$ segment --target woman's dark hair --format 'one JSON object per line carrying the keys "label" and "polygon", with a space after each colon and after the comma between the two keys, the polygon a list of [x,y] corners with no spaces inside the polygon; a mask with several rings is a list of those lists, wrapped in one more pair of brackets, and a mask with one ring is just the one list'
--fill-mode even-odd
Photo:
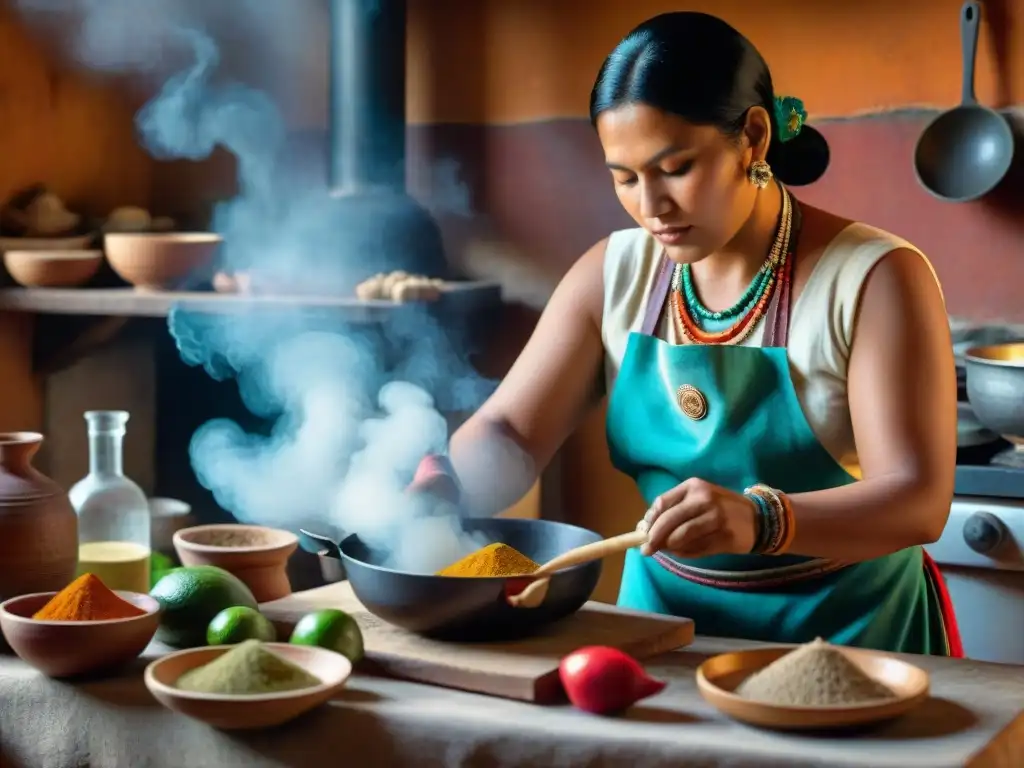
{"label": "woman's dark hair", "polygon": [[771,118],[772,134],[767,160],[774,174],[783,182],[792,185],[808,184],[820,178],[829,163],[828,145],[821,133],[805,125],[799,134],[785,143],[781,141],[774,110],[774,90],[770,72],[764,59],[750,41],[731,26],[715,16],[697,12],[670,12],[653,17],[630,32],[615,48],[602,65],[591,94],[590,115],[594,125],[602,112],[630,104],[642,103],[680,117],[694,124],[715,126],[727,135],[738,136],[743,128],[748,110],[755,106],[763,107]]}

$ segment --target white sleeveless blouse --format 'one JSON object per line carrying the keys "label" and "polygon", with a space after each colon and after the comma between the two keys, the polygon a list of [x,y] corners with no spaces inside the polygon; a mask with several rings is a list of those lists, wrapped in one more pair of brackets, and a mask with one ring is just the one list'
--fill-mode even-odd
{"label": "white sleeveless blouse", "polygon": [[[896,249],[909,249],[928,259],[916,247],[894,235],[859,222],[847,226],[828,244],[791,309],[787,352],[796,393],[812,431],[829,454],[855,478],[860,474],[847,393],[847,367],[852,345],[858,305],[867,276],[882,257]],[[626,349],[629,334],[641,328],[646,302],[656,280],[662,247],[645,229],[640,228],[616,231],[609,237],[604,262],[604,299],[602,323],[607,391],[611,392]],[[656,331],[659,338],[674,344],[687,343],[666,310]],[[763,345],[764,321],[741,344],[756,347]]]}

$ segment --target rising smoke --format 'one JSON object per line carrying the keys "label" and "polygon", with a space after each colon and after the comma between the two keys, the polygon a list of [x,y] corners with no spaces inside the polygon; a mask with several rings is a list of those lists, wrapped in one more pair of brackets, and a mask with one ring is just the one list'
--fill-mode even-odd
{"label": "rising smoke", "polygon": [[[457,520],[402,492],[423,455],[446,447],[448,425],[438,409],[472,410],[492,388],[469,367],[457,344],[426,316],[410,309],[379,335],[342,328],[328,314],[268,313],[216,317],[173,312],[168,323],[185,363],[203,367],[216,378],[236,377],[245,406],[256,415],[275,421],[269,437],[250,433],[224,418],[204,424],[193,437],[189,454],[198,479],[239,520],[295,530],[301,525],[334,534],[356,532],[372,547],[391,551],[391,564],[408,570],[433,571],[480,544],[459,534]],[[314,189],[291,173],[284,159],[286,131],[278,106],[264,91],[224,78],[221,41],[228,35],[259,58],[246,64],[268,73],[286,71],[311,55],[307,30],[324,28],[314,18],[324,6],[311,0],[202,0],[16,0],[28,22],[78,30],[72,50],[78,62],[97,70],[144,75],[159,85],[156,95],[139,111],[136,121],[140,142],[157,159],[203,160],[221,146],[236,157],[239,194],[216,209],[212,228],[224,236],[222,260],[227,269],[265,270],[282,282],[306,280],[324,264],[309,259],[357,233],[340,231],[322,186]],[[469,194],[457,183],[450,161],[436,169],[453,209],[465,214]]]}

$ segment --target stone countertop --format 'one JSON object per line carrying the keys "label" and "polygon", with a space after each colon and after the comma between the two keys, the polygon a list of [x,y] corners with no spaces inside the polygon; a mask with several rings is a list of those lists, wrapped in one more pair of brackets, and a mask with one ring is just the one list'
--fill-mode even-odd
{"label": "stone countertop", "polygon": [[[222,733],[161,708],[149,695],[140,676],[145,659],[117,676],[71,684],[47,679],[14,657],[0,655],[0,765],[21,768],[272,768],[314,766],[327,761],[362,768],[470,766],[646,766],[801,767],[805,766],[929,768],[1024,765],[1024,667],[925,657],[909,658],[932,674],[932,698],[915,711],[888,725],[851,734],[797,735],[757,730],[726,719],[705,703],[696,690],[694,669],[710,655],[752,647],[754,643],[699,637],[689,648],[659,657],[646,664],[650,673],[670,681],[666,690],[617,718],[593,717],[566,706],[544,707],[395,680],[355,676],[336,701],[278,729],[253,733]],[[145,656],[159,655],[161,649],[152,645]]]}

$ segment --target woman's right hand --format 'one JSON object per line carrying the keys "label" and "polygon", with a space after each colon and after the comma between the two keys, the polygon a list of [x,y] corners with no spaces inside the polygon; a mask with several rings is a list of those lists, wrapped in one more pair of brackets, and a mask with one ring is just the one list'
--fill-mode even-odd
{"label": "woman's right hand", "polygon": [[455,505],[459,504],[461,493],[453,468],[450,462],[446,457],[438,455],[427,455],[420,463],[412,481],[405,491],[411,494],[429,496],[444,502]]}

